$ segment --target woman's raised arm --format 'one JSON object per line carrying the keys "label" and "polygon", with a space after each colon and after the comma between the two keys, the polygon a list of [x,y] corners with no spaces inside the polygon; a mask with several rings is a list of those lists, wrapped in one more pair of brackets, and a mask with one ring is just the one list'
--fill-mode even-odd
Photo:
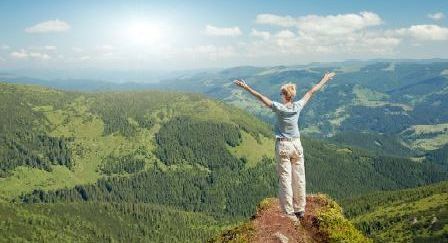
{"label": "woman's raised arm", "polygon": [[304,101],[303,105],[305,105],[307,103],[314,93],[315,92],[322,88],[322,87],[325,83],[333,78],[336,74],[333,72],[330,73],[326,72],[320,81],[319,83],[318,83],[314,86],[303,96],[302,100]]}
{"label": "woman's raised arm", "polygon": [[265,105],[270,108],[272,107],[272,102],[270,99],[256,91],[247,85],[247,83],[243,80],[234,80],[234,83],[239,86],[243,88],[249,92],[259,100]]}

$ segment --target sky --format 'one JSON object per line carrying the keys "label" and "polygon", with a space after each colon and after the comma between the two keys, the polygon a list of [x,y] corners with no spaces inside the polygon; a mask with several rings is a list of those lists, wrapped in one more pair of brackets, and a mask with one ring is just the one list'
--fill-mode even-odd
{"label": "sky", "polygon": [[43,1],[1,0],[0,5],[0,68],[11,69],[73,70],[87,68],[107,70],[182,70],[208,68],[221,68],[244,65],[265,66],[306,64],[312,62],[325,62],[358,59],[391,58],[395,59],[414,58],[448,58],[448,1],[442,0],[411,1],[383,0],[368,1],[356,0],[270,1],[266,0],[250,1],[112,1]]}

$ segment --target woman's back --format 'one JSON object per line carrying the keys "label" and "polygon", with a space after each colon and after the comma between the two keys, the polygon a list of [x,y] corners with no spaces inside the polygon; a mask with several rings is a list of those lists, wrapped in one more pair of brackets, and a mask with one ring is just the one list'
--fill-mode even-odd
{"label": "woman's back", "polygon": [[287,106],[278,102],[272,101],[272,109],[276,114],[276,118],[275,128],[274,132],[276,137],[299,138],[300,134],[298,126],[298,121],[300,114],[301,110],[303,109],[304,103],[303,99],[292,103],[290,108]]}

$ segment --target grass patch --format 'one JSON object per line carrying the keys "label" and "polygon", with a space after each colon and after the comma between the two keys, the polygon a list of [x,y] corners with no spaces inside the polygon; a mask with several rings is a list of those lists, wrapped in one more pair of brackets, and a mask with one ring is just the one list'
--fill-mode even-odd
{"label": "grass patch", "polygon": [[401,133],[408,139],[412,147],[417,149],[430,150],[434,150],[440,148],[448,143],[448,123],[440,123],[442,124],[428,125],[414,125],[407,129]]}
{"label": "grass patch", "polygon": [[371,242],[371,240],[367,238],[358,230],[354,226],[349,220],[345,218],[342,212],[342,208],[334,201],[324,194],[318,194],[317,197],[323,206],[318,211],[316,214],[319,229],[327,238],[328,242],[357,242],[361,243],[367,242]]}
{"label": "grass patch", "polygon": [[265,137],[261,135],[260,142],[258,142],[253,136],[246,132],[242,131],[242,140],[241,144],[235,147],[227,146],[232,155],[238,158],[245,157],[247,160],[247,167],[255,167],[261,160],[264,156],[271,158],[274,158],[274,139]]}
{"label": "grass patch", "polygon": [[369,106],[371,107],[384,106],[386,105],[397,106],[401,107],[404,111],[412,111],[413,107],[409,105],[398,103],[393,103],[385,101],[383,100],[391,98],[390,97],[390,96],[384,93],[383,93],[365,88],[363,88],[357,85],[355,85],[353,89],[353,93],[357,96],[356,97],[354,101],[355,105]]}

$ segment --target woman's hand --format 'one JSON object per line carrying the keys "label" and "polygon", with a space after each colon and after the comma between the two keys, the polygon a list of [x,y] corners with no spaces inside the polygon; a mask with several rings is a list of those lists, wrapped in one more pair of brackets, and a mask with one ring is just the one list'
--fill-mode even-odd
{"label": "woman's hand", "polygon": [[326,82],[332,79],[336,74],[333,72],[326,72],[322,78],[323,81]]}
{"label": "woman's hand", "polygon": [[270,99],[256,91],[249,87],[245,81],[240,79],[238,79],[233,81],[235,84],[245,89],[246,90],[258,99],[265,105],[271,108],[272,106],[272,102]]}
{"label": "woman's hand", "polygon": [[318,83],[314,86],[304,95],[302,99],[303,101],[303,105],[305,105],[316,91],[317,91],[323,87],[327,81],[331,80],[336,74],[333,72],[326,72],[323,76],[320,82]]}
{"label": "woman's hand", "polygon": [[248,89],[249,87],[245,81],[243,80],[238,79],[233,81],[236,85],[237,85],[245,89]]}

